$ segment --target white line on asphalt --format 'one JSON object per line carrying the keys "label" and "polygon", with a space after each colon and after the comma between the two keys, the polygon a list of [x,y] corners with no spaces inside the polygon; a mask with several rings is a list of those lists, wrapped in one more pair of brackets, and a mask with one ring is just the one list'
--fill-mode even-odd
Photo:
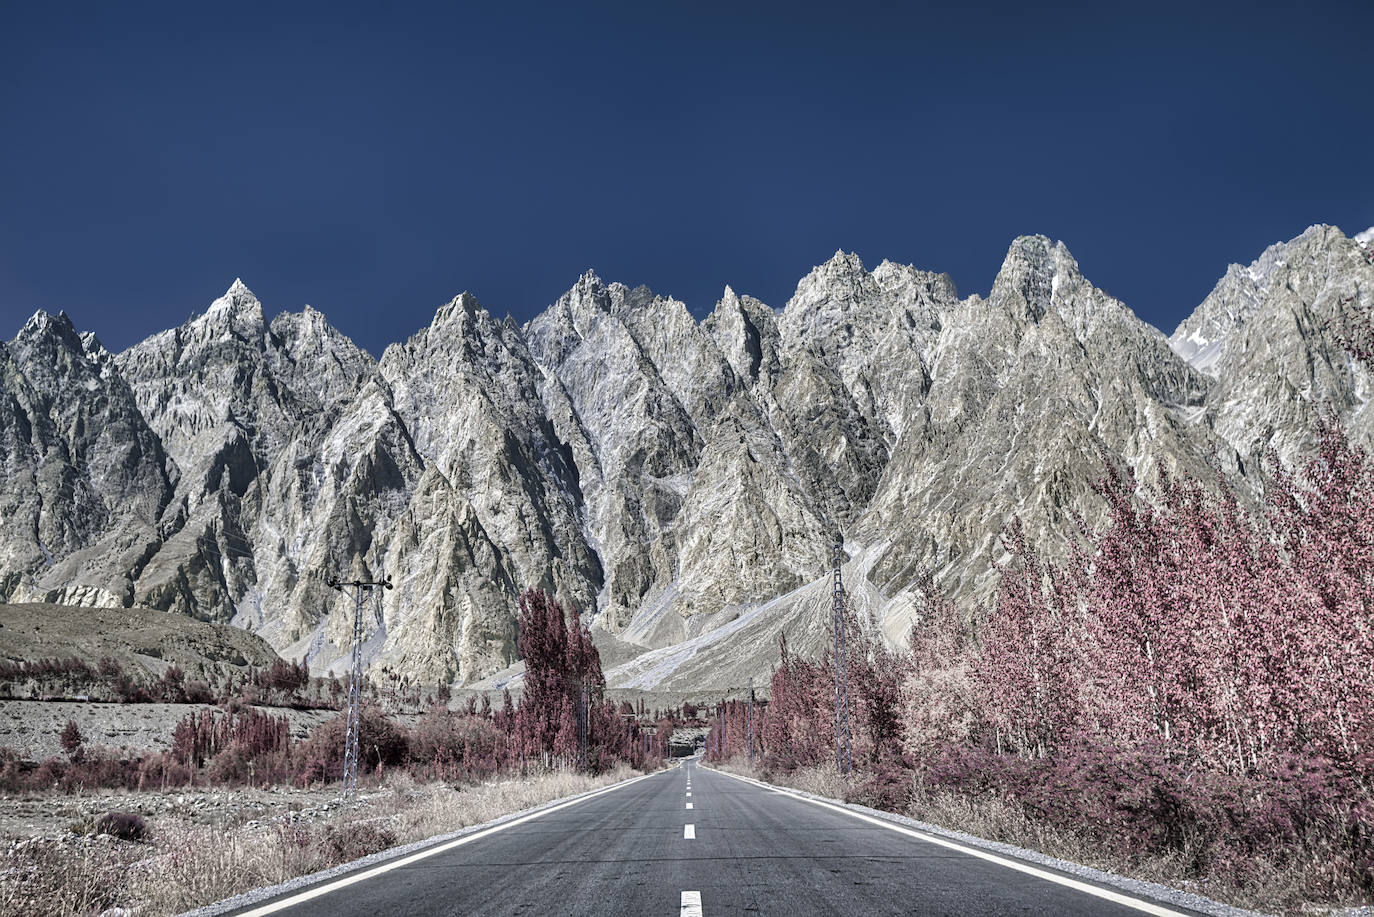
{"label": "white line on asphalt", "polygon": [[682,891],[681,898],[680,917],[701,917],[703,916],[700,891]]}
{"label": "white line on asphalt", "polygon": [[686,805],[686,809],[689,810],[693,809],[693,803],[689,802],[688,802],[684,805]]}
{"label": "white line on asphalt", "polygon": [[988,851],[954,842],[888,821],[863,814],[839,805],[799,795],[784,789],[724,771],[718,771],[725,776],[753,784],[762,788],[850,816],[857,819],[930,843],[964,853],[1055,883],[1159,917],[1187,917],[1182,912],[1131,897],[1123,893],[1093,885],[1065,876],[1043,870],[1029,864],[995,854]]}
{"label": "white line on asphalt", "polygon": [[687,797],[689,797],[692,795],[690,791],[689,790],[686,794]]}
{"label": "white line on asphalt", "polygon": [[573,800],[549,807],[503,823],[379,865],[242,913],[237,917],[264,917],[384,873],[489,836],[496,833],[546,815],[581,803],[590,799],[621,788],[656,775],[648,774],[586,794]]}
{"label": "white line on asphalt", "polygon": [[695,829],[694,824],[687,824],[684,828],[684,839],[695,839]]}

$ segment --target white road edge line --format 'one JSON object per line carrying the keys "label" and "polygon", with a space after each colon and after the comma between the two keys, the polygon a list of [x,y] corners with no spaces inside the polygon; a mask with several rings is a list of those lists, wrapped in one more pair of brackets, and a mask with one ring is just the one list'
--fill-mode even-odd
{"label": "white road edge line", "polygon": [[703,917],[701,901],[701,896],[699,891],[683,891],[681,894],[680,917]]}
{"label": "white road edge line", "polygon": [[280,900],[240,913],[236,917],[264,917],[398,868],[475,841],[546,815],[581,803],[656,775],[646,774],[589,793],[573,800],[549,807],[492,827],[435,846],[324,884]]}
{"label": "white road edge line", "polygon": [[718,771],[723,775],[754,784],[762,788],[850,816],[857,819],[930,843],[967,854],[1024,873],[1138,910],[1156,917],[1189,917],[1182,912],[1131,897],[1125,894],[1040,869],[1034,866],[977,848],[964,845],[882,819],[872,817],[835,804],[799,795],[788,790],[724,771]]}
{"label": "white road edge line", "polygon": [[695,828],[694,824],[688,824],[684,826],[684,839],[695,839]]}

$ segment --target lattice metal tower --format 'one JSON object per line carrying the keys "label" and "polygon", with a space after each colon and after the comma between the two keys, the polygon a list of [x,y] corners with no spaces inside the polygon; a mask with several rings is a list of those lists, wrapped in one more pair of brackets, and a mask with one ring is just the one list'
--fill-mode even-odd
{"label": "lattice metal tower", "polygon": [[843,553],[842,542],[837,541],[834,546],[832,604],[832,625],[834,645],[836,709],[836,744],[837,766],[841,774],[848,774],[851,769],[851,751],[849,709],[847,685],[847,665],[844,612],[845,597],[842,578],[842,567]]}
{"label": "lattice metal tower", "polygon": [[362,647],[364,633],[363,594],[379,587],[393,589],[389,576],[379,581],[366,581],[358,580],[347,582],[329,581],[329,586],[342,592],[348,587],[352,588],[354,601],[351,665],[346,738],[345,747],[342,796],[345,800],[356,789],[358,768],[361,691],[363,672]]}

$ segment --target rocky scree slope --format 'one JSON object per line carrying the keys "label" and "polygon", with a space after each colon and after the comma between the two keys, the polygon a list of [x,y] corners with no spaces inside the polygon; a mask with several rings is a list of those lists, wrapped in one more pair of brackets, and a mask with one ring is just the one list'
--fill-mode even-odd
{"label": "rocky scree slope", "polygon": [[846,542],[846,576],[865,625],[900,643],[911,623],[920,570],[964,603],[984,598],[994,586],[1000,531],[1014,515],[1048,556],[1062,554],[1079,516],[1093,523],[1102,513],[1091,488],[1106,456],[1151,482],[1163,471],[1211,481],[1217,466],[1254,496],[1266,450],[1299,461],[1322,414],[1333,409],[1365,445],[1374,440],[1369,374],[1337,345],[1344,325],[1374,304],[1370,239],[1318,225],[1227,274],[1169,339],[1089,282],[1065,246],[1036,235],[1014,240],[988,296],[960,298],[950,277],[884,261],[872,271],[843,251],[811,271],[781,311],[729,289],[701,322],[679,301],[588,275],[526,326],[498,320],[466,293],[440,308],[430,326],[373,360],[310,308],[267,321],[261,304],[241,282],[189,321],[113,356],[63,316],[36,315],[3,350],[0,600],[153,607],[246,628],[320,672],[345,666],[352,603],[326,585],[327,575],[391,575],[398,586],[375,601],[365,657],[422,678],[496,687],[518,677],[514,600],[522,586],[543,585],[583,612],[608,654],[610,684],[660,690],[721,688],[766,675],[780,629],[802,653],[825,642],[831,547]]}

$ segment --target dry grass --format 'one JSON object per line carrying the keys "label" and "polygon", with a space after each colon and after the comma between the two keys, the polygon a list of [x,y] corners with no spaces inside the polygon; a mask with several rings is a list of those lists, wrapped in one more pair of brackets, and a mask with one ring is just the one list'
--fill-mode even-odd
{"label": "dry grass", "polygon": [[856,784],[855,779],[842,776],[834,764],[802,768],[788,773],[766,772],[755,764],[750,764],[746,758],[737,757],[727,761],[711,764],[717,769],[836,800],[844,800]]}
{"label": "dry grass", "polygon": [[[1126,877],[1156,883],[1196,893],[1233,906],[1269,913],[1290,914],[1328,912],[1312,904],[1306,891],[1320,883],[1307,873],[1324,868],[1316,857],[1306,866],[1279,866],[1265,859],[1249,858],[1242,883],[1234,875],[1198,876],[1189,866],[1197,860],[1187,852],[1172,856],[1142,854],[1128,857],[1112,851],[1084,833],[1036,822],[1011,801],[996,797],[974,798],[959,793],[917,793],[910,807],[898,814],[983,839],[1005,843]],[[713,765],[719,769],[836,800],[848,799],[859,781],[842,777],[833,765],[802,769],[789,774],[767,773],[741,758]]]}
{"label": "dry grass", "polygon": [[393,847],[450,832],[567,796],[623,781],[638,773],[624,767],[596,777],[555,771],[458,788],[433,784],[416,784],[406,775],[390,776],[381,788],[361,794],[355,803],[310,823],[283,819],[264,824],[233,827],[200,825],[178,817],[150,820],[151,841],[142,844],[83,838],[40,838],[14,844],[0,855],[0,914],[33,917],[76,917],[116,906],[134,910],[142,917],[177,913],[259,887],[275,884]]}
{"label": "dry grass", "polygon": [[1022,808],[1005,799],[993,797],[972,798],[956,793],[931,793],[918,797],[903,815],[985,839],[1002,842],[1127,877],[1186,890],[1237,907],[1271,913],[1312,913],[1314,909],[1306,893],[1314,884],[1305,867],[1294,865],[1281,867],[1261,857],[1248,857],[1243,877],[1229,872],[1218,875],[1198,875],[1192,866],[1198,859],[1191,850],[1171,855],[1146,852],[1129,857],[1105,848],[1091,836],[1065,828],[1045,825],[1028,817]]}

